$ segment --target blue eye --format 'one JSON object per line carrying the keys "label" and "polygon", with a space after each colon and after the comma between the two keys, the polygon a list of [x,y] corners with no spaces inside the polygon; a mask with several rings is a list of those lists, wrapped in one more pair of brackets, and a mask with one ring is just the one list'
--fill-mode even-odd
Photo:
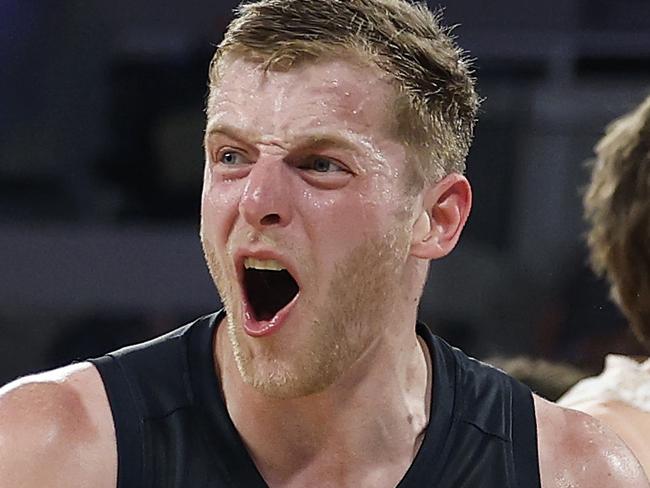
{"label": "blue eye", "polygon": [[231,166],[232,165],[243,164],[247,161],[245,157],[240,153],[235,151],[223,151],[218,157],[218,162],[222,163],[222,164]]}
{"label": "blue eye", "polygon": [[344,171],[344,169],[340,166],[331,160],[326,158],[316,157],[311,159],[308,163],[301,167],[304,169],[308,169],[320,173],[327,173]]}

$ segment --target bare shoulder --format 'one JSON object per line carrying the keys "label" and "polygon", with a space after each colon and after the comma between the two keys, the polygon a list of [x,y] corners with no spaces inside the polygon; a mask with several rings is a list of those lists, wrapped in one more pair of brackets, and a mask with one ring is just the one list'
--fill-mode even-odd
{"label": "bare shoulder", "polygon": [[646,473],[650,473],[650,446],[647,441],[650,436],[650,413],[619,400],[593,400],[570,406],[572,408],[584,412],[598,419],[614,431],[625,443],[629,447],[640,462]]}
{"label": "bare shoulder", "polygon": [[629,449],[613,431],[596,419],[584,413],[560,407],[539,397],[535,396],[540,471],[543,488],[558,488],[584,486],[599,488],[646,488],[650,487],[640,464]]}
{"label": "bare shoulder", "polygon": [[650,430],[650,413],[639,409],[631,405],[619,400],[596,400],[598,399],[573,405],[569,408],[584,412],[602,421],[613,429],[620,436],[626,441],[623,431],[632,434],[637,433],[641,435],[646,439]]}
{"label": "bare shoulder", "polygon": [[75,365],[21,378],[0,388],[0,478],[5,486],[19,486],[27,488],[47,486],[53,488],[74,486],[83,487],[116,488],[117,456],[114,430],[110,408],[100,375],[91,363],[80,363]]}

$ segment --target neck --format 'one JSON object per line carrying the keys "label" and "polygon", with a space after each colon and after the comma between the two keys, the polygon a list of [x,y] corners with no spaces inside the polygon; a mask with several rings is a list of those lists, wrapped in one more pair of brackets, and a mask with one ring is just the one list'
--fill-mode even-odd
{"label": "neck", "polygon": [[319,479],[318,486],[384,486],[395,486],[409,467],[419,448],[429,418],[430,371],[428,350],[415,334],[413,313],[412,322],[400,324],[401,336],[380,336],[350,368],[336,382],[320,393],[292,399],[279,399],[266,396],[243,382],[236,366],[225,328],[221,327],[217,330],[216,355],[226,405],[232,419],[260,472],[270,486],[309,486]]}

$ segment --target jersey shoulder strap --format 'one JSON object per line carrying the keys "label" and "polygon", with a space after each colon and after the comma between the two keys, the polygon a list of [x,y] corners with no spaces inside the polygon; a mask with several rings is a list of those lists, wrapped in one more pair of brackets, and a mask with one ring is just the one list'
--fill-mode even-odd
{"label": "jersey shoulder strap", "polygon": [[88,360],[100,373],[111,409],[116,436],[118,459],[118,486],[147,486],[144,479],[147,468],[148,457],[144,451],[145,441],[145,424],[148,419],[161,418],[179,409],[192,404],[194,400],[189,370],[188,349],[191,335],[198,329],[206,329],[198,325],[206,325],[215,320],[217,313],[200,318],[193,322],[152,340],[123,348],[100,357]]}

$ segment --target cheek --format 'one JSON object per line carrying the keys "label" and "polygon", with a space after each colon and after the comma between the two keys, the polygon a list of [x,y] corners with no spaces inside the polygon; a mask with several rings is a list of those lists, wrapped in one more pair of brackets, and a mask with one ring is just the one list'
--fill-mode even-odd
{"label": "cheek", "polygon": [[309,238],[310,244],[317,252],[322,253],[334,261],[343,256],[352,248],[380,232],[381,220],[379,214],[379,206],[358,187],[353,190],[348,189],[340,192],[305,190],[302,195],[301,212]]}
{"label": "cheek", "polygon": [[398,169],[391,169],[389,173],[385,171],[373,173],[368,180],[368,188],[364,195],[366,199],[365,205],[374,205],[383,209],[381,211],[389,215],[400,211],[408,204],[409,200],[400,182],[404,176]]}
{"label": "cheek", "polygon": [[237,217],[239,203],[243,189],[243,183],[240,181],[231,181],[229,182],[221,181],[211,175],[209,169],[206,169],[202,194],[201,205],[201,232],[204,237],[212,241],[224,242]]}

